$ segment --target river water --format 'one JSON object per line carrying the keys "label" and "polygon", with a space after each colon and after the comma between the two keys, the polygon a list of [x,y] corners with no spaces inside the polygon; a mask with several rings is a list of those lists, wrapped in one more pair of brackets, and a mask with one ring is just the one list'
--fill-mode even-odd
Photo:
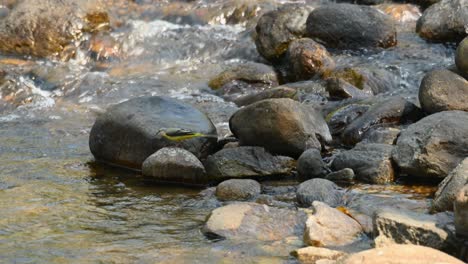
{"label": "river water", "polygon": [[[163,16],[157,12],[138,12],[123,18],[123,26],[111,33],[120,45],[122,55],[119,59],[108,62],[104,70],[86,56],[85,49],[75,59],[65,62],[51,60],[1,56],[0,65],[7,74],[0,88],[2,93],[0,126],[0,263],[280,263],[293,261],[284,250],[279,250],[272,245],[246,245],[229,241],[217,241],[206,238],[200,230],[209,211],[221,205],[212,196],[209,190],[144,183],[138,173],[114,169],[94,162],[88,147],[89,131],[97,115],[109,105],[134,97],[146,95],[168,95],[195,104],[211,116],[221,135],[227,133],[227,119],[236,107],[213,94],[206,85],[209,79],[230,65],[248,60],[261,61],[250,36],[251,25],[242,21],[236,24],[227,24],[221,7],[230,7],[234,1],[201,1],[184,5],[191,17]],[[428,70],[453,64],[454,47],[449,45],[427,44],[414,33],[414,22],[399,24],[399,46],[379,52],[333,52],[337,65],[348,66],[370,65],[391,71],[401,78],[400,87],[395,93],[414,99],[421,79]],[[425,199],[427,195],[415,195],[411,188],[371,188],[363,184],[360,191],[379,192],[417,199]],[[200,8],[215,7],[212,20],[196,19]],[[160,2],[152,8],[157,11],[168,9],[170,3]],[[136,1],[143,5],[150,1]],[[37,69],[42,69],[42,75],[37,73]]]}

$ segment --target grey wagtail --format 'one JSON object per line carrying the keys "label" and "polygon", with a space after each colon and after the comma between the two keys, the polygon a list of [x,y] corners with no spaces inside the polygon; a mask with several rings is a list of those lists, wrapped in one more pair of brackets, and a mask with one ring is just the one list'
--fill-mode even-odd
{"label": "grey wagtail", "polygon": [[198,137],[218,138],[214,135],[208,135],[197,132],[194,132],[186,129],[178,128],[163,128],[158,131],[158,134],[160,134],[165,138],[172,141],[177,141],[177,142],[197,137]]}

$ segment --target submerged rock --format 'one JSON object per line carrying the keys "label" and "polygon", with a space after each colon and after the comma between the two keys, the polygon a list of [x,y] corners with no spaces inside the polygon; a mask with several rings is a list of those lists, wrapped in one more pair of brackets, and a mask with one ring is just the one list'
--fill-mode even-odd
{"label": "submerged rock", "polygon": [[169,182],[177,182],[195,184],[204,184],[208,182],[204,166],[197,158],[197,157],[187,150],[179,148],[162,148],[150,156],[143,162],[142,169],[142,174],[145,176],[151,177],[158,181]]}
{"label": "submerged rock", "polygon": [[420,19],[418,20],[416,30],[421,37],[433,42],[456,42],[460,41],[467,36],[468,20],[468,0],[442,0],[434,4],[424,11]]}
{"label": "submerged rock", "polygon": [[324,203],[316,201],[312,204],[315,213],[307,219],[304,237],[304,242],[308,245],[318,247],[324,247],[341,246],[346,245],[358,240],[363,231],[359,223],[350,217],[338,210],[330,207]]}
{"label": "submerged rock", "polygon": [[216,197],[220,200],[226,201],[239,200],[249,200],[254,198],[260,194],[261,190],[261,185],[257,181],[249,179],[231,179],[220,183],[216,188]]}
{"label": "submerged rock", "polygon": [[165,97],[153,96],[135,98],[109,107],[106,112],[98,117],[90,132],[89,144],[91,152],[97,160],[121,166],[139,169],[146,158],[160,149],[166,147],[176,147],[186,149],[199,158],[205,157],[217,147],[217,136],[216,129],[207,116],[192,106],[171,98]]}
{"label": "submerged rock", "polygon": [[251,240],[264,241],[280,241],[284,239],[293,238],[299,239],[302,235],[304,231],[306,216],[304,212],[293,210],[276,208],[254,203],[235,203],[215,209],[211,213],[203,229],[204,233],[209,236],[215,236],[235,240],[240,240],[244,242]]}
{"label": "submerged rock", "polygon": [[435,212],[444,211],[452,211],[455,198],[458,193],[464,186],[468,184],[468,158],[465,158],[455,169],[451,171],[449,175],[439,184],[438,189],[435,195],[431,210]]}
{"label": "submerged rock", "polygon": [[401,132],[396,144],[392,157],[398,166],[401,173],[416,177],[426,177],[445,178],[464,158],[468,156],[468,112],[458,111],[444,111],[429,116],[422,119]]}
{"label": "submerged rock", "polygon": [[300,184],[297,190],[296,195],[298,203],[303,206],[308,206],[312,205],[314,201],[324,202],[330,206],[335,207],[343,203],[343,190],[334,183],[328,180],[324,179],[316,178],[304,182]]}
{"label": "submerged rock", "polygon": [[299,261],[300,263],[305,264],[314,264],[319,260],[324,259],[331,260],[335,260],[345,255],[345,253],[341,251],[324,248],[309,246],[309,247],[298,249],[292,252],[291,255],[295,256]]}
{"label": "submerged rock", "polygon": [[307,20],[307,36],[322,43],[327,47],[333,47],[347,49],[369,48],[378,47],[387,48],[396,45],[396,29],[392,18],[371,7],[346,4],[332,4],[319,7],[312,11]]}
{"label": "submerged rock", "polygon": [[468,81],[462,77],[448,70],[435,70],[427,74],[422,81],[419,90],[419,99],[422,108],[425,112],[430,113],[453,110],[468,111]]}
{"label": "submerged rock", "polygon": [[468,37],[464,37],[466,38],[461,42],[460,43],[457,48],[456,53],[455,59],[456,65],[462,76],[463,75],[468,81]]}
{"label": "submerged rock", "polygon": [[241,145],[246,146],[262,146],[270,152],[276,154],[294,157],[298,157],[307,149],[312,148],[321,149],[322,145],[321,142],[328,142],[332,140],[327,125],[320,114],[307,105],[303,105],[291,99],[268,99],[252,104],[237,111],[231,118],[229,123],[232,132],[239,140]]}
{"label": "submerged rock", "polygon": [[208,175],[213,179],[220,180],[234,178],[261,177],[286,175],[290,173],[290,168],[284,165],[280,159],[272,155],[260,147],[249,147],[226,148],[208,157],[205,164]]}
{"label": "submerged rock", "polygon": [[24,0],[18,2],[7,16],[0,21],[0,51],[7,53],[40,57],[53,57],[57,56],[63,59],[67,59],[75,52],[75,45],[74,41],[80,40],[84,33],[104,30],[109,28],[109,17],[100,2],[85,0],[74,1],[70,0],[45,0],[38,2],[33,2]]}
{"label": "submerged rock", "polygon": [[328,174],[330,170],[329,170],[327,166],[323,161],[319,150],[315,149],[309,149],[304,152],[299,158],[297,162],[297,169],[299,176],[309,179],[312,178],[321,178]]}
{"label": "submerged rock", "polygon": [[377,263],[382,264],[402,263],[409,264],[434,263],[459,264],[462,264],[463,262],[447,254],[432,248],[416,245],[392,245],[387,247],[371,249],[354,254],[342,261],[343,264],[373,264]]}

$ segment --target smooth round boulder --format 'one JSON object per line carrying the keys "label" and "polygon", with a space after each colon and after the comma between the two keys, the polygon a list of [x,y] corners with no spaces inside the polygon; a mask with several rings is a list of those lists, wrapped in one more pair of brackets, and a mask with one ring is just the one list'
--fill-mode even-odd
{"label": "smooth round boulder", "polygon": [[448,211],[452,211],[455,198],[457,194],[464,186],[468,184],[468,158],[466,158],[439,184],[438,189],[435,195],[431,209],[434,212]]}
{"label": "smooth round boulder", "polygon": [[209,86],[213,89],[218,89],[234,81],[241,81],[249,83],[254,83],[263,84],[266,86],[274,86],[278,85],[278,81],[275,70],[270,66],[264,64],[252,62],[248,62],[243,64],[237,65],[233,67],[222,72],[209,81]]}
{"label": "smooth round boulder", "polygon": [[444,178],[468,155],[468,112],[460,111],[445,111],[428,116],[409,126],[401,132],[392,154],[392,158],[400,169],[400,173],[413,177]]}
{"label": "smooth round boulder", "polygon": [[285,5],[285,6],[277,10],[266,13],[260,18],[257,24],[256,29],[255,43],[258,51],[265,59],[272,61],[278,61],[287,50],[290,42],[305,35],[305,23],[309,14],[313,8],[305,5]]}
{"label": "smooth round boulder", "polygon": [[468,37],[465,37],[465,38],[458,46],[456,51],[455,62],[458,69],[463,76],[467,79],[468,79]]}
{"label": "smooth round boulder", "polygon": [[166,182],[176,182],[192,184],[204,184],[208,182],[206,175],[205,169],[201,161],[190,152],[184,149],[178,148],[162,148],[150,156],[143,162],[142,169],[142,174],[157,181]]}
{"label": "smooth round boulder", "polygon": [[419,100],[424,111],[428,113],[434,113],[444,111],[455,110],[468,111],[468,81],[459,75],[448,70],[435,70],[428,73],[422,80],[419,90]]}
{"label": "smooth round boulder", "polygon": [[156,96],[135,98],[109,107],[106,112],[98,117],[91,130],[89,141],[90,149],[96,160],[124,167],[139,169],[145,159],[160,149],[166,147],[179,147],[189,151],[199,158],[205,157],[217,147],[217,135],[215,127],[207,116],[192,106],[172,98]]}
{"label": "smooth round boulder", "polygon": [[333,71],[335,67],[335,63],[333,59],[326,49],[326,48],[309,38],[300,38],[302,39],[293,40],[290,44],[286,54],[286,59],[289,70],[289,78],[294,81],[307,80],[317,76],[321,76],[325,73]]}
{"label": "smooth round boulder", "polygon": [[434,4],[424,11],[422,15],[417,22],[416,30],[419,35],[423,38],[433,42],[458,42],[468,35],[466,30],[468,23],[468,0],[442,0]]}
{"label": "smooth round boulder", "polygon": [[261,190],[261,185],[257,181],[249,179],[231,179],[220,183],[216,189],[216,197],[220,200],[224,201],[228,201],[239,200],[237,201],[245,200],[249,200],[254,198],[260,194]]}
{"label": "smooth round boulder", "polygon": [[313,178],[322,178],[327,175],[330,171],[327,166],[323,161],[319,150],[315,149],[309,149],[304,152],[299,158],[297,162],[297,169],[299,176],[310,179]]}
{"label": "smooth round boulder", "polygon": [[300,156],[304,151],[310,148],[321,149],[322,145],[321,142],[327,142],[331,141],[331,136],[326,123],[321,115],[310,106],[304,105],[291,99],[281,98],[283,99],[268,99],[250,105],[239,110],[229,120],[230,129],[239,140],[241,146],[262,146],[268,151],[274,154],[289,156],[296,158]]}
{"label": "smooth round boulder", "polygon": [[300,205],[308,207],[315,201],[323,202],[330,206],[335,207],[343,203],[343,193],[340,187],[339,187],[334,183],[326,179],[316,178],[304,182],[300,184],[296,192],[296,196],[297,200]]}
{"label": "smooth round boulder", "polygon": [[392,18],[371,7],[365,6],[346,4],[331,4],[319,7],[312,11],[309,16],[306,23],[307,31],[307,36],[323,44],[327,47],[347,49],[374,48],[378,47],[387,48],[397,45],[395,24]]}

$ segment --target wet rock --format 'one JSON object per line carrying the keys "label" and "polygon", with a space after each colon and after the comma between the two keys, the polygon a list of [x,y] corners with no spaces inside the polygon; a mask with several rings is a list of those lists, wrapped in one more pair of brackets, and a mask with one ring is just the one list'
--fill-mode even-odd
{"label": "wet rock", "polygon": [[419,90],[419,99],[422,108],[425,112],[430,113],[453,110],[468,111],[468,81],[462,77],[448,70],[434,70],[427,74],[422,81]]}
{"label": "wet rock", "polygon": [[321,202],[315,201],[312,205],[315,213],[307,219],[304,237],[304,242],[308,245],[318,247],[326,247],[347,245],[357,240],[362,232],[362,228],[355,220],[338,210],[330,207],[326,204]]}
{"label": "wet rock", "polygon": [[29,1],[20,1],[5,18],[0,21],[0,49],[2,52],[21,55],[27,55],[39,57],[53,57],[57,56],[63,59],[67,59],[72,55],[66,54],[70,51],[73,54],[75,47],[74,42],[80,40],[84,33],[109,29],[109,17],[103,7],[94,1],[84,0],[77,1],[67,0],[45,0],[38,3],[33,3]]}
{"label": "wet rock", "polygon": [[457,194],[455,198],[454,206],[455,216],[455,222],[456,234],[461,237],[467,239],[468,237],[468,185],[465,185]]}
{"label": "wet rock", "polygon": [[326,103],[327,99],[330,96],[326,90],[326,85],[324,81],[320,80],[309,80],[307,81],[302,81],[284,84],[279,87],[281,87],[298,90],[297,91],[296,97],[299,102],[311,102],[312,104],[316,103],[317,104],[321,104]]}
{"label": "wet rock", "polygon": [[91,152],[97,160],[121,166],[139,169],[146,158],[160,149],[166,147],[177,147],[185,149],[195,154],[198,158],[205,157],[217,146],[217,138],[216,129],[208,117],[195,108],[177,100],[166,97],[153,96],[135,98],[109,107],[106,112],[98,117],[90,132],[89,144]]}
{"label": "wet rock", "polygon": [[208,157],[205,163],[207,173],[211,178],[219,180],[225,179],[236,178],[258,177],[275,176],[290,174],[290,169],[284,165],[280,159],[272,155],[260,147],[239,147],[237,148],[226,148]]}
{"label": "wet rock", "polygon": [[244,242],[251,240],[264,241],[279,241],[293,237],[297,238],[302,236],[304,228],[304,224],[307,217],[305,213],[300,211],[285,209],[281,209],[253,203],[235,203],[215,209],[211,213],[202,231],[209,236],[215,236],[233,240],[240,240]]}
{"label": "wet rock", "polygon": [[311,39],[305,38],[300,38],[302,39],[293,40],[290,44],[287,51],[285,60],[286,60],[289,70],[289,79],[296,81],[307,80],[317,76],[321,76],[325,73],[333,71],[335,67],[335,63],[333,59],[326,49],[326,48]]}
{"label": "wet rock", "polygon": [[346,4],[335,4],[331,5],[327,5],[317,8],[311,12],[307,20],[307,36],[322,43],[327,47],[350,49],[370,48],[377,47],[387,48],[396,45],[396,30],[392,18],[382,13],[371,7]]}
{"label": "wet rock", "polygon": [[431,210],[434,212],[447,211],[452,211],[455,198],[458,193],[464,186],[468,184],[468,158],[465,158],[455,169],[451,171],[449,175],[439,184],[438,189],[435,195]]}
{"label": "wet rock", "polygon": [[304,182],[300,184],[297,190],[296,195],[298,203],[303,206],[308,206],[312,205],[314,201],[317,201],[325,203],[333,207],[335,207],[342,204],[343,190],[331,181],[319,178],[315,178]]}
{"label": "wet rock", "polygon": [[448,217],[443,213],[436,215],[432,215],[417,213],[410,211],[398,210],[386,208],[376,213],[374,217],[374,231],[376,247],[382,247],[393,244],[408,244],[421,245],[445,251],[453,251],[456,246],[456,241],[453,233],[447,230],[453,229],[453,217]]}
{"label": "wet rock", "polygon": [[262,56],[271,61],[276,61],[281,58],[283,54],[287,51],[290,42],[305,35],[305,23],[309,14],[313,8],[308,6],[300,5],[287,5],[277,10],[269,12],[263,15],[259,20],[256,27],[256,32],[255,43],[258,51]]}
{"label": "wet rock", "polygon": [[323,161],[319,150],[315,149],[309,149],[304,152],[299,158],[297,162],[297,170],[300,176],[308,179],[315,178],[322,178],[328,174],[329,170],[327,166]]}
{"label": "wet rock", "polygon": [[341,134],[346,128],[350,124],[356,119],[361,116],[366,112],[367,112],[371,105],[361,104],[348,104],[337,109],[333,111],[326,116],[326,120],[333,136],[337,136]]}
{"label": "wet rock", "polygon": [[237,99],[233,101],[239,106],[244,106],[252,104],[259,101],[267,99],[280,98],[289,98],[295,100],[297,100],[297,90],[292,88],[279,86],[279,87],[268,89],[258,93],[244,96]]}
{"label": "wet rock", "polygon": [[383,3],[385,4],[380,4],[376,6],[375,7],[391,17],[396,21],[401,22],[399,23],[412,22],[417,21],[422,14],[420,9],[418,6],[410,4]]}
{"label": "wet rock", "polygon": [[267,65],[259,63],[252,62],[248,62],[234,67],[230,69],[224,71],[215,77],[209,82],[209,86],[213,89],[218,89],[234,81],[240,81],[245,82],[251,84],[262,84],[269,87],[278,85],[278,80],[275,72],[273,68]]}
{"label": "wet rock", "polygon": [[335,260],[344,255],[345,255],[345,253],[341,251],[333,250],[325,248],[315,247],[310,246],[305,248],[298,249],[292,252],[291,255],[292,255],[298,259],[300,263],[305,264],[314,264],[319,260],[324,259]]}
{"label": "wet rock", "polygon": [[345,151],[338,154],[333,161],[332,166],[333,170],[339,170],[347,168],[351,168],[355,173],[358,180],[370,183],[382,184],[392,182],[395,174],[391,160],[391,155],[393,148],[393,146],[385,144],[359,144],[351,150]]}
{"label": "wet rock", "polygon": [[332,140],[327,125],[320,114],[307,105],[303,105],[291,99],[268,99],[252,104],[237,111],[231,118],[229,123],[232,132],[239,140],[241,145],[262,146],[270,152],[276,154],[294,157],[299,157],[306,149],[313,148],[321,149],[321,141],[328,142]]}
{"label": "wet rock", "polygon": [[329,173],[325,178],[326,179],[332,181],[353,181],[355,178],[356,177],[354,172],[352,169],[348,168],[345,168],[338,171]]}
{"label": "wet rock", "polygon": [[410,102],[401,97],[391,97],[381,103],[376,103],[367,111],[362,115],[354,120],[351,124],[347,126],[343,133],[344,142],[349,145],[355,144],[361,141],[363,134],[372,128],[384,125],[396,124],[397,125],[419,120],[422,116],[420,109]]}
{"label": "wet rock", "polygon": [[417,23],[416,31],[421,37],[433,42],[458,42],[467,36],[468,14],[468,0],[442,0],[426,9]]}
{"label": "wet rock", "polygon": [[370,143],[387,144],[391,145],[395,144],[397,138],[401,131],[400,129],[389,127],[378,127],[378,128],[370,130],[365,133],[363,137],[362,143]]}
{"label": "wet rock", "polygon": [[327,90],[331,98],[340,100],[342,99],[353,98],[357,99],[361,98],[365,98],[369,97],[373,95],[371,91],[365,91],[361,90],[347,82],[342,79],[336,78],[331,78],[327,79]]}
{"label": "wet rock", "polygon": [[343,259],[343,264],[372,264],[377,263],[381,264],[402,263],[409,264],[432,263],[463,264],[463,262],[447,254],[432,248],[416,245],[392,245],[387,247],[371,249],[354,254],[344,260]]}
{"label": "wet rock", "polygon": [[462,75],[468,80],[468,37],[466,37],[458,46],[457,48],[455,60],[457,67],[461,74]]}
{"label": "wet rock", "polygon": [[208,182],[204,166],[197,157],[187,150],[179,148],[162,148],[150,156],[143,162],[142,169],[142,173],[144,176],[151,177],[158,181],[167,182],[176,182],[196,184],[204,184]]}
{"label": "wet rock", "polygon": [[226,201],[239,200],[249,200],[254,198],[260,194],[261,190],[261,185],[257,181],[248,179],[230,179],[232,180],[227,180],[219,184],[216,189],[216,197],[220,200]]}
{"label": "wet rock", "polygon": [[464,158],[468,156],[468,113],[461,111],[446,111],[431,115],[422,119],[401,132],[396,144],[392,157],[398,166],[401,173],[416,177],[428,177],[445,178]]}

